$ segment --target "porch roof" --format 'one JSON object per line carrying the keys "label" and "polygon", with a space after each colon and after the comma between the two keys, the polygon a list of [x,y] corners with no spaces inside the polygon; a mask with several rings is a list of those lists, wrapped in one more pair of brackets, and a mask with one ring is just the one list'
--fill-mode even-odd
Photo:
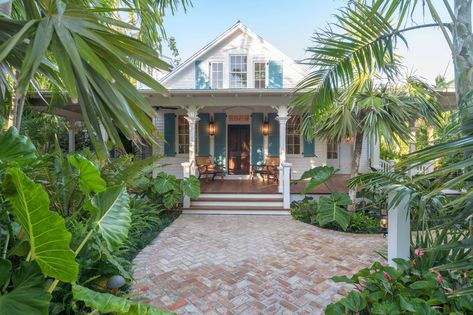
{"label": "porch roof", "polygon": [[294,89],[223,89],[207,90],[185,89],[169,89],[167,95],[163,95],[151,90],[141,90],[141,92],[150,102],[154,107],[169,107],[173,108],[177,107],[186,106],[212,107],[219,106],[274,106],[287,105],[295,96]]}

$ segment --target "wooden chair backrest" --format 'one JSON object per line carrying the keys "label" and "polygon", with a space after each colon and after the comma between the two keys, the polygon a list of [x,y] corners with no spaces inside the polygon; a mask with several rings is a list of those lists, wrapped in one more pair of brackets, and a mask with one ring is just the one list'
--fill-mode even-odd
{"label": "wooden chair backrest", "polygon": [[213,164],[212,160],[210,156],[198,156],[194,159],[196,159],[196,165],[209,165]]}
{"label": "wooden chair backrest", "polygon": [[265,165],[274,166],[279,166],[280,162],[280,158],[278,157],[267,157],[265,160]]}

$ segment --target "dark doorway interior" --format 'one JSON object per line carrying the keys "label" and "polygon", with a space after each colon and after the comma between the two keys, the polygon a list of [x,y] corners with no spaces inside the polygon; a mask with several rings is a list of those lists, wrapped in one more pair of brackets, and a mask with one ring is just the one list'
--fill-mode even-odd
{"label": "dark doorway interior", "polygon": [[248,175],[250,168],[250,125],[228,125],[228,170],[230,175]]}

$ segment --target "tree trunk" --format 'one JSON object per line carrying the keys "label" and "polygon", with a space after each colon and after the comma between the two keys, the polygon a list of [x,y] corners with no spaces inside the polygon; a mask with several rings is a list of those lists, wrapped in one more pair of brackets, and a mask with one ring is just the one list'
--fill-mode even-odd
{"label": "tree trunk", "polygon": [[[353,155],[351,172],[350,177],[352,178],[359,175],[359,169],[362,151],[363,138],[363,134],[362,130],[358,129],[355,136],[354,143],[354,150]],[[355,188],[349,190],[349,195],[352,201],[352,206],[351,204],[350,210],[354,212],[356,209],[356,199],[357,187],[353,187]]]}
{"label": "tree trunk", "polygon": [[[15,125],[15,121],[16,103],[16,90],[14,85],[13,87],[13,91],[11,99],[12,105],[9,112],[8,117],[6,124],[6,129],[8,129],[13,126]],[[1,3],[0,6],[0,13],[8,17],[11,15],[12,3],[10,0],[9,2]]]}
{"label": "tree trunk", "polygon": [[453,45],[454,49],[453,53],[454,71],[455,83],[457,102],[460,112],[463,132],[465,136],[471,136],[473,133],[473,97],[467,93],[473,89],[473,40],[472,25],[471,8],[472,0],[454,0],[454,8],[456,19],[453,23],[452,30],[453,36]]}

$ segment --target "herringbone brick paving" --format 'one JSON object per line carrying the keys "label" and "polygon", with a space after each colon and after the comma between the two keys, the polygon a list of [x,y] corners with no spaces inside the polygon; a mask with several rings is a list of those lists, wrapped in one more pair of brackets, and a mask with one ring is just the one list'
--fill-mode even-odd
{"label": "herringbone brick paving", "polygon": [[319,228],[296,221],[289,217],[273,216],[195,215],[181,215],[171,226],[167,228],[134,259],[136,284],[132,288],[143,300],[157,307],[183,314],[321,314],[327,304],[340,298],[351,287],[335,283],[329,279],[335,275],[350,274],[381,259],[374,251],[386,248],[386,241],[379,235],[364,235],[344,233]]}

